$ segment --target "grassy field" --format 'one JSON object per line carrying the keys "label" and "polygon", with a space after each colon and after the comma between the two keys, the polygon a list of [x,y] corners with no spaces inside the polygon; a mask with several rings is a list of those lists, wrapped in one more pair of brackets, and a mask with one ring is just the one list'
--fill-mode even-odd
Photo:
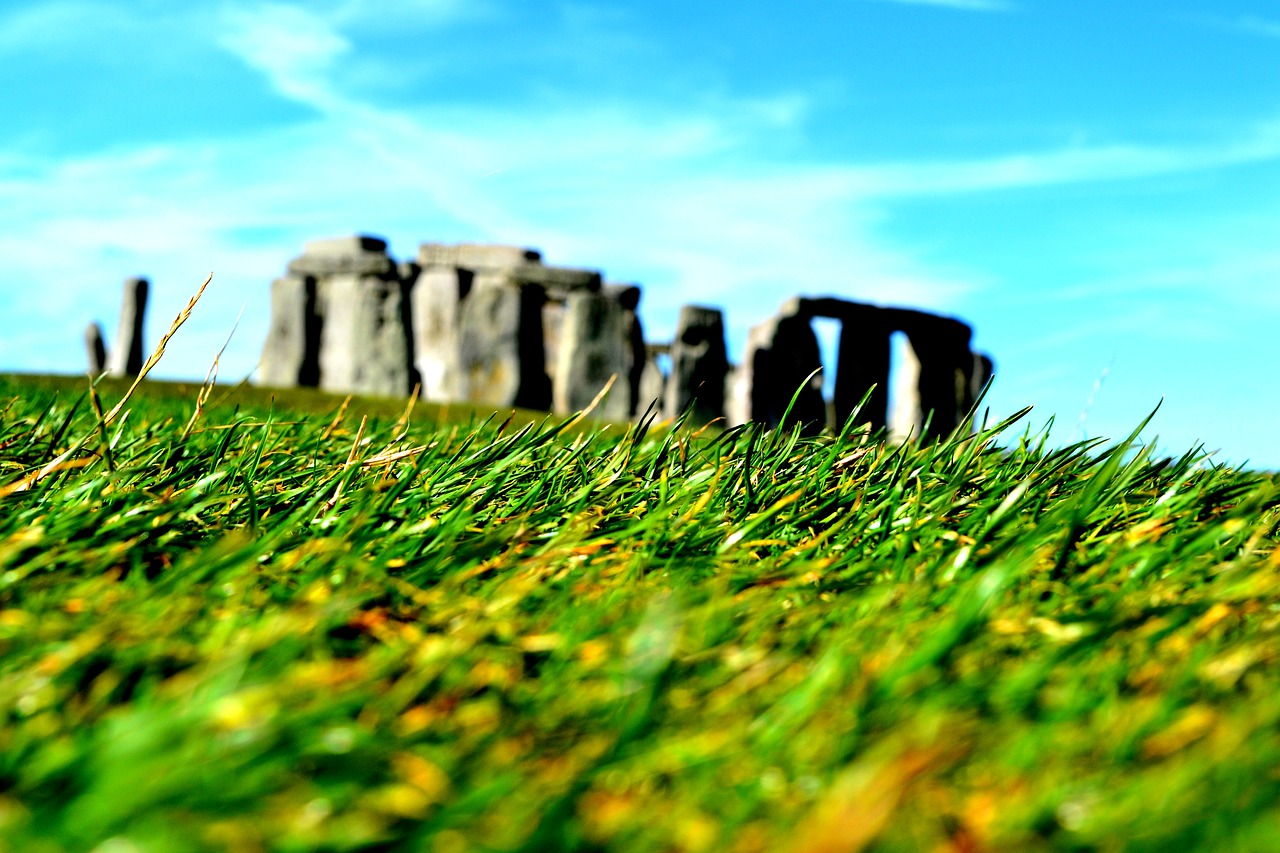
{"label": "grassy field", "polygon": [[1127,443],[1050,448],[1018,421],[931,446],[887,446],[858,434],[811,437],[750,427],[697,436],[681,426],[627,429],[499,417],[388,404],[218,388],[197,411],[198,386],[147,385],[112,416],[124,387],[103,385],[97,414],[84,380],[0,377],[0,850],[14,853],[357,850],[494,851],[914,851],[1280,849],[1280,552],[1276,551],[1277,483],[1271,476],[1219,468],[1195,453],[1163,460]]}

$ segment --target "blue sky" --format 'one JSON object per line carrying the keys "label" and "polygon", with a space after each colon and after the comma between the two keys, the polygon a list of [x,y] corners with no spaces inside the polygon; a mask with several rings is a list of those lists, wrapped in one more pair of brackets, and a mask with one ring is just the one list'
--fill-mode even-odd
{"label": "blue sky", "polygon": [[727,308],[733,349],[789,295],[829,293],[956,314],[975,325],[975,345],[996,357],[999,378],[988,401],[997,415],[1034,404],[1034,424],[1056,416],[1058,438],[1124,435],[1163,398],[1152,432],[1170,453],[1203,442],[1224,461],[1280,468],[1274,369],[1280,349],[1280,15],[1273,3],[1194,0],[839,0],[571,3],[501,0],[325,0],[303,3],[8,0],[0,23],[0,370],[76,372],[84,369],[81,330],[93,318],[113,332],[122,278],[141,273],[153,279],[152,342],[210,270],[215,282],[158,373],[200,379],[243,309],[220,376],[235,381],[252,371],[267,328],[269,284],[307,239],[361,231],[388,237],[394,255],[410,258],[421,240],[500,241],[539,247],[549,263],[603,267],[609,279],[645,284],[643,315],[653,338],[669,334],[678,304],[695,300]]}

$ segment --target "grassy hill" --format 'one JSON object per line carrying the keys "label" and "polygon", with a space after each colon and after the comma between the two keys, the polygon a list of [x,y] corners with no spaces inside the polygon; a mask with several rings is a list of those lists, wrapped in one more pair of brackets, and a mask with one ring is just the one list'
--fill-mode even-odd
{"label": "grassy hill", "polygon": [[220,388],[198,409],[198,388],[148,383],[112,417],[124,388],[103,384],[98,415],[82,380],[0,376],[0,851],[582,850],[699,851],[1265,850],[1280,847],[1280,552],[1276,552],[1277,484],[1271,476],[1221,468],[1193,453],[1163,460],[1127,443],[1050,448],[1015,422],[928,447],[886,445],[855,433],[811,438],[752,426],[696,436],[684,428],[610,427],[419,406],[406,418],[403,405]]}

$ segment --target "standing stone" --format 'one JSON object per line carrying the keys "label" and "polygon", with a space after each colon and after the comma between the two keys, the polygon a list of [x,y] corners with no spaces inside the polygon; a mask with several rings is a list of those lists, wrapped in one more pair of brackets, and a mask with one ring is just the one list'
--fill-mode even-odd
{"label": "standing stone", "polygon": [[819,342],[811,327],[809,314],[800,300],[793,300],[776,316],[749,330],[746,357],[739,369],[743,372],[741,395],[748,401],[746,419],[760,421],[771,427],[801,424],[809,432],[820,431],[827,421],[826,406],[822,393],[822,363]]}
{"label": "standing stone", "polygon": [[320,342],[320,387],[328,391],[383,396],[404,396],[413,389],[412,357],[406,320],[405,288],[397,278],[388,279],[354,274],[336,274],[321,282],[320,293],[324,319]]}
{"label": "standing stone", "polygon": [[545,294],[540,286],[513,283],[505,274],[484,273],[476,275],[470,292],[463,303],[460,327],[461,399],[475,404],[548,410],[551,405],[551,382],[545,370],[542,317]]}
{"label": "standing stone", "polygon": [[749,371],[745,370],[742,365],[731,365],[726,376],[725,399],[725,414],[727,427],[738,426],[749,422],[751,418],[750,393],[750,378]]}
{"label": "standing stone", "polygon": [[911,439],[919,441],[924,433],[926,411],[922,403],[920,385],[922,371],[920,358],[908,335],[899,335],[893,353],[893,369],[891,377],[892,391],[892,406],[888,413],[887,429],[890,440],[899,443]]}
{"label": "standing stone", "polygon": [[666,391],[666,415],[672,418],[691,406],[690,424],[702,425],[724,416],[724,386],[728,368],[723,317],[721,310],[701,306],[687,305],[681,309],[675,338],[671,347],[671,372]]}
{"label": "standing stone", "polygon": [[981,397],[987,386],[994,376],[994,363],[990,357],[981,353],[974,353],[973,358],[973,368],[965,410],[972,408]]}
{"label": "standing stone", "polygon": [[99,323],[92,321],[85,330],[85,342],[88,359],[88,371],[90,375],[96,377],[103,373],[106,367],[106,352],[102,329]]}
{"label": "standing stone", "polygon": [[[906,427],[914,427],[914,438],[927,441],[940,439],[952,433],[962,421],[967,410],[975,360],[970,350],[971,328],[956,319],[897,309],[893,314],[897,318],[895,324],[907,335],[909,355],[904,358],[905,364],[896,370],[915,370],[915,394],[911,394],[904,380],[894,388],[900,392],[899,436]],[[916,410],[914,415],[907,413],[912,404]]]}
{"label": "standing stone", "polygon": [[624,423],[631,416],[633,395],[630,378],[631,359],[627,312],[620,300],[609,295],[582,290],[570,294],[566,301],[559,345],[558,363],[553,374],[553,411],[561,415],[584,410],[613,376],[615,384],[593,414],[601,420]]}
{"label": "standing stone", "polygon": [[666,393],[667,379],[653,353],[649,352],[646,356],[638,386],[638,396],[634,414],[637,418],[642,417],[647,413],[651,413],[659,420],[667,416],[664,410]]}
{"label": "standing stone", "polygon": [[271,387],[316,387],[319,383],[320,366],[319,361],[322,320],[318,305],[317,282],[315,276],[301,276],[291,274],[273,281],[271,291],[271,323],[259,366],[259,383]]}
{"label": "standing stone", "polygon": [[601,292],[620,306],[623,312],[623,332],[625,356],[625,373],[619,377],[618,385],[625,389],[628,400],[628,417],[635,417],[644,412],[640,405],[642,380],[648,356],[643,329],[638,312],[642,291],[638,285],[618,284],[603,284]]}
{"label": "standing stone", "polygon": [[459,267],[429,266],[420,273],[411,293],[412,311],[412,326],[415,338],[415,356],[424,398],[434,402],[449,402],[464,399],[461,357],[461,328],[463,305],[472,287],[473,273]]}
{"label": "standing stone", "polygon": [[869,390],[866,405],[858,413],[860,422],[868,424],[873,432],[884,429],[887,425],[891,355],[890,350],[891,327],[886,323],[886,311],[873,306],[851,303],[840,315],[841,327],[833,397],[835,428],[842,428]]}
{"label": "standing stone", "polygon": [[143,333],[149,286],[147,278],[129,278],[124,283],[123,301],[117,335],[107,361],[107,373],[114,377],[133,377],[140,373],[145,359]]}

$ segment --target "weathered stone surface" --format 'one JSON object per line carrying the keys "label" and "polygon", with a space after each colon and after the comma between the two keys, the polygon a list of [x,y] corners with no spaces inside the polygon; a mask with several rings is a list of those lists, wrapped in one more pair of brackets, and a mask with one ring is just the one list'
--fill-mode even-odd
{"label": "weathered stone surface", "polygon": [[546,296],[540,287],[515,285],[503,274],[476,274],[470,293],[464,301],[460,327],[461,395],[466,402],[504,407],[511,406],[548,410],[551,405],[551,382],[546,372],[542,330],[542,309]]}
{"label": "weathered stone surface", "polygon": [[667,384],[665,409],[667,417],[673,417],[690,407],[690,423],[707,424],[724,415],[724,387],[728,366],[723,317],[721,310],[702,306],[686,305],[681,310],[671,350],[671,373]]}
{"label": "weathered stone surface", "polygon": [[638,308],[642,293],[640,286],[627,284],[604,284],[601,289],[601,293],[621,306],[624,312],[624,323],[626,342],[626,374],[619,377],[619,384],[625,386],[629,400],[629,414],[635,418],[644,412],[640,403],[641,395],[641,384],[648,355],[642,324],[639,317]]}
{"label": "weathered stone surface", "polygon": [[970,348],[971,330],[967,325],[953,318],[910,312],[914,315],[912,323],[903,322],[903,327],[920,362],[920,404],[927,418],[924,436],[927,441],[949,436],[961,423],[967,413],[974,362]]}
{"label": "weathered stone surface", "polygon": [[563,300],[571,293],[578,290],[600,291],[603,279],[599,271],[593,270],[546,266],[536,263],[526,263],[508,268],[503,271],[513,282],[524,285],[536,285],[543,288],[548,299]]}
{"label": "weathered stone surface", "polygon": [[366,253],[385,254],[388,246],[385,240],[371,235],[352,235],[334,238],[326,238],[304,242],[304,254],[315,256],[341,256]]}
{"label": "weathered stone surface", "polygon": [[461,244],[421,243],[418,252],[418,261],[423,267],[438,266],[460,267],[475,272],[488,272],[541,261],[541,254],[535,249],[499,244]]}
{"label": "weathered stone surface", "polygon": [[924,432],[926,413],[921,401],[920,380],[922,371],[920,358],[909,337],[904,335],[899,338],[900,343],[893,353],[894,361],[891,379],[892,388],[891,397],[892,405],[888,413],[887,429],[890,440],[900,442],[910,439],[920,440]]}
{"label": "weathered stone surface", "polygon": [[634,414],[638,418],[650,413],[657,419],[665,418],[665,404],[667,377],[663,373],[655,357],[650,353],[644,361],[638,386],[638,396]]}
{"label": "weathered stone surface", "polygon": [[750,373],[740,365],[732,365],[729,370],[726,377],[725,398],[725,417],[727,426],[738,426],[749,422],[751,418],[750,389]]}
{"label": "weathered stone surface", "polygon": [[809,431],[819,431],[826,422],[826,406],[822,394],[821,354],[818,340],[811,327],[808,317],[793,302],[783,306],[783,312],[749,330],[746,354],[740,367],[742,387],[734,418],[759,421],[771,426],[801,424]]}
{"label": "weathered stone surface", "polygon": [[570,295],[566,302],[560,337],[558,362],[553,377],[553,412],[567,414],[585,409],[612,377],[617,377],[609,393],[592,414],[599,419],[623,423],[631,417],[633,401],[630,373],[631,361],[628,314],[620,302],[601,293],[580,291]]}
{"label": "weathered stone surface", "polygon": [[975,353],[973,357],[973,370],[969,387],[968,399],[965,407],[966,411],[978,402],[990,381],[994,378],[994,362],[987,354]]}
{"label": "weathered stone surface", "polygon": [[473,273],[457,267],[437,266],[425,268],[418,277],[411,291],[412,319],[416,363],[422,385],[422,397],[433,402],[448,402],[464,399],[461,353],[461,330],[463,303],[472,287]]}
{"label": "weathered stone surface", "polygon": [[106,368],[106,349],[102,329],[99,323],[95,322],[89,324],[85,331],[85,341],[88,360],[88,371],[90,375],[95,377],[103,373]]}
{"label": "weathered stone surface", "polygon": [[107,358],[107,374],[116,377],[130,377],[138,375],[144,363],[145,355],[143,336],[149,285],[146,278],[130,278],[125,281],[120,319],[116,338]]}
{"label": "weathered stone surface", "polygon": [[286,276],[273,281],[271,291],[271,323],[259,364],[257,383],[271,387],[318,386],[321,319],[317,303],[317,284],[313,277]]}
{"label": "weathered stone surface", "polygon": [[397,276],[396,264],[386,253],[387,243],[380,238],[364,235],[310,241],[305,244],[303,254],[289,262],[287,268],[290,273],[300,276],[318,276],[348,275],[393,278]]}
{"label": "weathered stone surface", "polygon": [[354,275],[334,275],[317,284],[321,305],[320,312],[324,319],[320,337],[320,387],[328,391],[381,396],[404,396],[412,390],[415,378],[408,328],[408,315],[403,284],[396,280]]}
{"label": "weathered stone surface", "polygon": [[605,283],[601,287],[601,292],[605,295],[619,303],[623,308],[629,311],[637,310],[642,294],[641,288],[637,285],[631,284]]}
{"label": "weathered stone surface", "polygon": [[558,369],[562,337],[562,332],[566,310],[566,302],[562,299],[549,299],[543,303],[542,318],[544,353],[544,368],[548,376],[554,378]]}
{"label": "weathered stone surface", "polygon": [[895,327],[906,335],[909,344],[901,364],[894,363],[895,410],[889,432],[900,439],[910,432],[914,438],[929,441],[944,437],[954,431],[967,413],[975,361],[970,350],[971,329],[965,324],[952,318],[901,309],[893,309],[885,313]]}

